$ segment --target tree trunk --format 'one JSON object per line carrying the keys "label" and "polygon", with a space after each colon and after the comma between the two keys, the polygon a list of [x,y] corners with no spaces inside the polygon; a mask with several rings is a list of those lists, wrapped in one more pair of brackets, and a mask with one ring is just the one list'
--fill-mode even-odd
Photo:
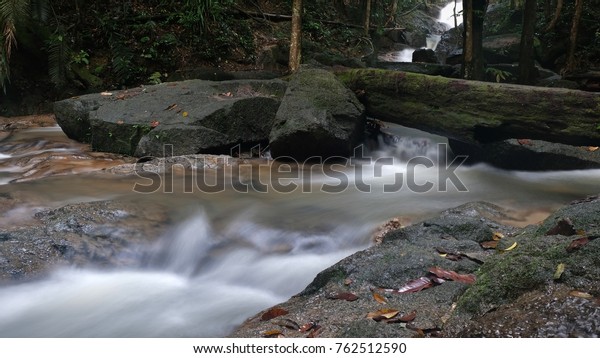
{"label": "tree trunk", "polygon": [[556,8],[554,14],[554,15],[551,21],[544,30],[544,32],[548,32],[552,30],[555,26],[559,19],[562,10],[563,4],[563,0],[557,0]]}
{"label": "tree trunk", "polygon": [[392,0],[390,15],[386,23],[386,27],[391,22],[394,28],[396,25],[395,21],[398,9],[398,0]]}
{"label": "tree trunk", "polygon": [[371,9],[371,0],[364,0],[366,1],[365,6],[364,29],[364,32],[365,36],[369,36],[370,25]]}
{"label": "tree trunk", "polygon": [[525,0],[520,47],[519,64],[519,74],[518,83],[523,84],[530,85],[534,83],[535,79],[535,63],[534,42],[536,18],[536,0]]}
{"label": "tree trunk", "polygon": [[290,42],[289,65],[289,69],[292,73],[298,70],[301,62],[301,57],[302,19],[302,0],[294,0],[292,6],[292,26]]}
{"label": "tree trunk", "polygon": [[570,38],[570,42],[565,70],[564,72],[572,72],[576,67],[575,53],[576,49],[578,34],[578,30],[583,11],[583,0],[576,0],[575,5],[575,11],[573,17]]}
{"label": "tree trunk", "polygon": [[463,42],[463,65],[461,70],[462,78],[474,80],[483,80],[485,76],[484,70],[483,51],[482,43],[483,39],[483,24],[487,7],[487,0],[463,0],[464,23]]}
{"label": "tree trunk", "polygon": [[355,92],[362,94],[361,100],[366,107],[368,115],[383,120],[431,132],[467,143],[475,144],[510,138],[520,138],[537,139],[567,144],[596,146],[600,145],[600,110],[600,94],[596,93],[556,88],[545,88],[486,82],[472,81],[411,73],[371,69],[339,71],[338,77]]}

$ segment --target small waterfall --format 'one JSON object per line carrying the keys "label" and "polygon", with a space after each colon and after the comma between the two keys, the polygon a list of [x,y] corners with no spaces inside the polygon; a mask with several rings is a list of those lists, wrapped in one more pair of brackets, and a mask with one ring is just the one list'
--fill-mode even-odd
{"label": "small waterfall", "polygon": [[456,26],[462,24],[463,20],[462,11],[463,13],[463,7],[462,0],[458,0],[456,1],[452,1],[445,6],[441,11],[439,16],[438,21],[447,25],[448,28],[453,28],[455,25],[454,17],[456,13]]}

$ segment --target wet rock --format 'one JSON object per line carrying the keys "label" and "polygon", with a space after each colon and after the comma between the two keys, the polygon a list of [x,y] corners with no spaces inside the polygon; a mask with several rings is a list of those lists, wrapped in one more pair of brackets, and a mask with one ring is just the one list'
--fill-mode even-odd
{"label": "wet rock", "polygon": [[40,211],[36,213],[33,221],[18,227],[0,229],[0,282],[4,281],[28,279],[47,274],[49,270],[64,266],[139,267],[144,254],[140,248],[159,236],[165,230],[169,217],[165,208],[153,203],[134,203],[117,201],[102,201],[70,205],[61,208]]}
{"label": "wet rock", "polygon": [[435,64],[439,62],[434,51],[430,49],[418,49],[413,52],[412,58],[412,62],[423,63],[431,63]]}
{"label": "wet rock", "polygon": [[443,65],[435,63],[421,63],[399,62],[385,62],[381,61],[376,63],[375,67],[390,70],[408,72],[417,73],[436,76],[437,75],[447,77],[453,77],[455,73],[455,69],[449,65]]}
{"label": "wet rock", "polygon": [[471,145],[451,140],[450,145],[454,153],[469,156],[469,161],[473,163],[482,161],[504,169],[521,170],[567,170],[600,168],[600,151],[593,147],[582,147],[536,140],[524,139],[510,139],[501,141],[486,143],[478,145]]}
{"label": "wet rock", "polygon": [[271,153],[274,158],[281,157],[290,157],[296,160],[304,160],[315,155],[325,159],[332,156],[348,156],[359,142],[363,133],[366,118],[364,106],[360,103],[352,91],[347,88],[330,72],[320,69],[304,67],[291,77],[287,90],[277,114],[273,127],[269,136]]}
{"label": "wet rock", "polygon": [[164,146],[172,147],[172,154],[177,155],[205,152],[229,154],[230,149],[237,145],[252,145],[266,142],[278,107],[286,87],[285,82],[278,80],[244,80],[216,82],[196,80],[166,83],[154,86],[142,87],[112,93],[92,94],[60,101],[55,104],[55,112],[58,124],[69,137],[84,142],[90,142],[94,150],[141,156],[149,155],[160,156],[165,154]]}
{"label": "wet rock", "polygon": [[[469,259],[469,255],[481,254],[483,260],[495,253],[481,249],[479,242],[492,239],[494,232],[499,231],[509,235],[516,229],[486,219],[483,215],[494,216],[499,208],[483,203],[476,203],[444,212],[441,216],[391,232],[384,236],[382,243],[352,255],[320,273],[306,289],[280,306],[291,313],[285,316],[301,324],[317,320],[322,327],[319,337],[411,337],[417,335],[419,329],[430,333],[440,331],[453,309],[452,304],[468,286],[464,283],[449,281],[415,293],[397,294],[382,292],[388,303],[384,305],[374,299],[372,290],[383,289],[398,289],[410,281],[427,275],[429,268],[435,266],[465,274],[477,272],[481,261]],[[376,322],[365,317],[369,313],[382,308],[397,308],[402,315],[415,311],[417,316],[411,324]],[[233,333],[233,337],[260,337],[262,332],[272,329],[271,323],[260,321],[260,313],[249,320]],[[328,299],[332,294],[346,291],[350,292],[360,297],[356,301],[350,302]],[[460,256],[455,262],[439,255],[441,251],[454,253]],[[285,335],[290,337],[305,336],[306,333],[286,331]]]}
{"label": "wet rock", "polygon": [[[320,326],[319,337],[405,337],[428,336],[465,337],[599,337],[600,297],[600,243],[597,219],[600,214],[600,198],[594,197],[570,205],[556,212],[539,225],[518,229],[498,223],[512,218],[499,207],[483,203],[470,203],[444,212],[438,217],[388,233],[380,244],[355,254],[321,272],[305,290],[278,306],[290,313],[285,317],[301,324],[317,321]],[[386,289],[399,289],[414,279],[428,280],[427,272],[433,266],[463,274],[476,273],[476,282],[471,285],[455,281],[443,281],[412,293],[393,293]],[[574,236],[546,235],[548,230],[567,217],[580,234],[595,238],[574,252],[565,250]],[[232,333],[232,337],[260,337],[264,332],[273,329],[272,323],[260,320],[261,312],[248,320]],[[388,323],[367,318],[367,314],[383,308],[397,309],[398,317],[416,312],[414,321],[407,323]],[[339,292],[349,292],[359,297],[351,302],[328,299]],[[498,249],[484,250],[481,243],[490,240],[498,240]],[[308,333],[284,329],[283,335],[287,337],[304,337]],[[554,277],[558,263],[565,264],[565,270],[559,278]],[[374,298],[373,291],[385,297],[386,303]]]}

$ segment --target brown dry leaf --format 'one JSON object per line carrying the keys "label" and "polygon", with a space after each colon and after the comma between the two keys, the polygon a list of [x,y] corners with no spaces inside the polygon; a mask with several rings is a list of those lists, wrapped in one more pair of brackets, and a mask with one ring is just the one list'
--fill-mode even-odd
{"label": "brown dry leaf", "polygon": [[600,147],[596,146],[588,146],[587,149],[588,151],[593,152],[597,151]]}
{"label": "brown dry leaf", "polygon": [[316,325],[313,329],[306,337],[309,338],[314,338],[318,336],[322,330],[322,326],[318,325]]}
{"label": "brown dry leaf", "polygon": [[101,92],[100,95],[103,96],[111,96],[114,94],[111,92]]}
{"label": "brown dry leaf", "polygon": [[178,104],[174,103],[168,106],[168,107],[164,109],[165,111],[174,109],[174,108],[178,106],[176,105]]}
{"label": "brown dry leaf", "polygon": [[498,241],[504,238],[504,235],[502,233],[498,232],[494,232],[493,235],[493,239],[494,241]]}
{"label": "brown dry leaf", "polygon": [[367,313],[367,318],[370,318],[376,321],[379,321],[385,319],[390,319],[396,316],[399,312],[398,310],[389,308],[385,308],[377,311]]}
{"label": "brown dry leaf", "polygon": [[353,280],[349,278],[346,278],[344,281],[344,285],[348,286],[352,284],[353,282]]}
{"label": "brown dry leaf", "polygon": [[476,279],[475,275],[471,274],[460,274],[456,272],[443,269],[439,267],[433,267],[429,269],[429,272],[433,274],[439,278],[460,282],[468,284],[473,284]]}
{"label": "brown dry leaf", "polygon": [[387,303],[387,299],[383,296],[376,292],[372,292],[373,297],[376,301],[380,303],[385,304]]}
{"label": "brown dry leaf", "polygon": [[277,317],[285,315],[289,313],[288,311],[279,307],[274,307],[265,312],[261,317],[262,322],[263,321],[267,321]]}
{"label": "brown dry leaf", "polygon": [[532,144],[530,139],[517,139],[517,142],[521,145],[525,146],[526,145],[530,145]]}
{"label": "brown dry leaf", "polygon": [[124,121],[123,120],[119,120],[116,122],[119,126],[120,125],[124,124]]}
{"label": "brown dry leaf", "polygon": [[550,229],[546,232],[546,235],[555,235],[572,236],[576,234],[577,233],[575,229],[574,228],[573,224],[569,218],[563,218],[557,222],[555,226]]}
{"label": "brown dry leaf", "polygon": [[589,293],[575,290],[571,291],[569,293],[570,296],[581,298],[588,299],[590,299],[594,297],[590,294]]}
{"label": "brown dry leaf", "polygon": [[228,97],[232,97],[234,95],[230,92],[225,92],[227,93],[221,93],[220,96]]}
{"label": "brown dry leaf", "polygon": [[154,120],[150,122],[150,127],[154,128],[158,126],[160,123],[159,121],[155,120]]}
{"label": "brown dry leaf", "polygon": [[349,301],[356,301],[359,297],[356,295],[350,292],[341,292],[327,298],[331,299],[335,299]]}
{"label": "brown dry leaf", "polygon": [[430,278],[424,276],[417,279],[409,281],[403,286],[398,289],[391,291],[397,293],[414,293],[433,286],[433,284]]}
{"label": "brown dry leaf", "polygon": [[581,229],[577,229],[579,230],[576,230],[576,234],[582,236],[586,235],[586,234],[585,230]]}
{"label": "brown dry leaf", "polygon": [[263,333],[262,334],[263,337],[266,338],[277,338],[284,337],[283,333],[279,330],[275,329],[274,330],[270,330]]}
{"label": "brown dry leaf", "polygon": [[498,243],[498,241],[484,241],[486,242],[481,242],[480,245],[483,249],[494,249],[497,247]]}
{"label": "brown dry leaf", "polygon": [[413,311],[400,317],[396,317],[385,322],[387,323],[407,323],[413,321],[416,317],[416,311]]}
{"label": "brown dry leaf", "polygon": [[282,319],[271,322],[274,324],[283,327],[293,330],[300,330],[300,328],[298,324],[294,321],[286,318],[287,319]]}
{"label": "brown dry leaf", "polygon": [[566,249],[568,253],[579,249],[589,243],[590,241],[589,237],[582,237],[577,239],[576,239],[571,242]]}
{"label": "brown dry leaf", "polygon": [[316,322],[311,322],[313,321],[306,323],[301,326],[298,330],[301,332],[306,332],[316,327],[319,327]]}

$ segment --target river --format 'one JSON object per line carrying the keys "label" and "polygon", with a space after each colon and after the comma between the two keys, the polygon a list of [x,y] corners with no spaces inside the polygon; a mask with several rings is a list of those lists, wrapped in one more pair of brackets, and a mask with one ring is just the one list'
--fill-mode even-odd
{"label": "river", "polygon": [[[82,265],[56,268],[48,275],[34,281],[1,283],[0,291],[0,337],[223,337],[248,317],[301,291],[317,273],[344,257],[371,245],[371,236],[378,225],[396,216],[406,225],[466,202],[484,200],[510,209],[514,217],[513,223],[521,226],[541,220],[552,211],[572,200],[598,193],[600,170],[558,172],[522,172],[499,170],[486,165],[458,166],[453,172],[467,190],[463,191],[448,180],[446,191],[441,188],[439,164],[428,168],[424,164],[437,162],[444,157],[436,144],[445,140],[391,125],[388,131],[404,136],[398,143],[383,144],[369,154],[373,159],[391,158],[392,165],[373,166],[371,161],[362,159],[362,174],[358,176],[354,165],[348,162],[314,167],[314,176],[286,179],[285,184],[297,184],[299,189],[286,193],[274,190],[242,192],[231,185],[218,194],[197,190],[187,193],[177,184],[172,193],[157,192],[150,194],[135,193],[132,188],[143,179],[134,176],[96,175],[94,170],[130,161],[116,156],[89,153],[86,147],[67,139],[58,127],[25,129],[4,135],[0,145],[0,195],[11,193],[24,199],[16,206],[1,213],[0,224],[4,229],[30,222],[37,211],[73,203],[118,199],[144,205],[157,202],[170,209],[171,217],[166,231],[156,232],[157,240],[147,249],[156,259],[125,267],[98,269]],[[415,157],[425,158],[415,167],[412,190],[407,184],[411,174],[406,162]],[[383,184],[393,184],[399,174],[404,175],[404,186],[391,190],[383,190]],[[323,192],[325,183],[339,189],[346,178],[348,187],[335,193]],[[419,194],[413,189],[432,182],[433,188]],[[268,189],[273,189],[272,181],[265,180]]]}

